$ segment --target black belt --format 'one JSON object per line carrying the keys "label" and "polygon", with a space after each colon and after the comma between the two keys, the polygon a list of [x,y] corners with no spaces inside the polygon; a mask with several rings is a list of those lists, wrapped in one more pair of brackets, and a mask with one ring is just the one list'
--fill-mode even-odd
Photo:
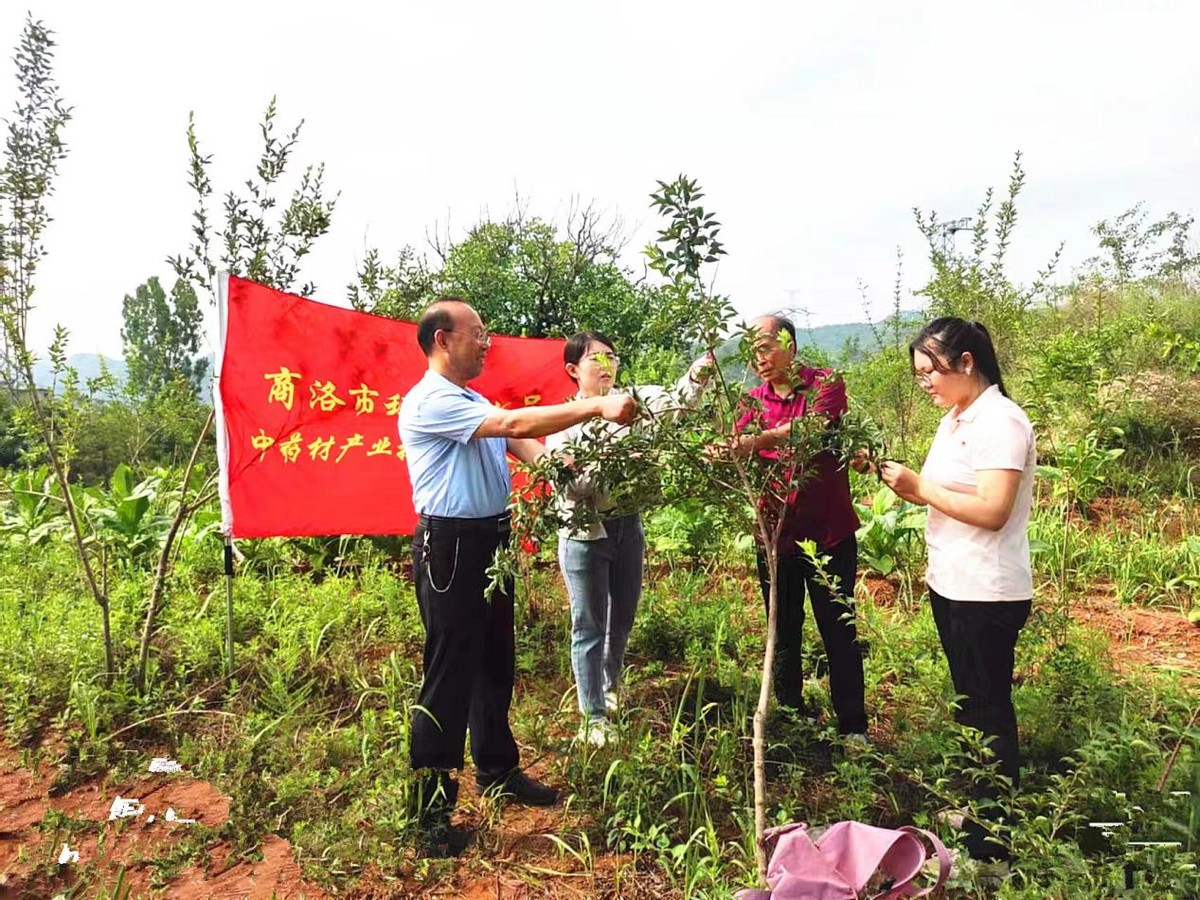
{"label": "black belt", "polygon": [[419,518],[419,525],[427,530],[449,531],[455,533],[507,534],[511,529],[511,514],[506,512],[498,516],[492,516],[480,518],[467,518],[445,517],[422,514]]}
{"label": "black belt", "polygon": [[606,524],[610,522],[617,522],[623,520],[640,517],[640,512],[635,512],[611,515],[607,512],[600,512],[598,515],[602,524]]}

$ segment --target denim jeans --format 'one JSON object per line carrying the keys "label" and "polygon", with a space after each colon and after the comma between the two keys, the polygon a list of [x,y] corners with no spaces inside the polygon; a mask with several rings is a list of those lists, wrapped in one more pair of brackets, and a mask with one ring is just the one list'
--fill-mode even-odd
{"label": "denim jeans", "polygon": [[604,693],[616,689],[620,679],[627,642],[633,625],[641,591],[643,571],[644,535],[640,515],[633,514],[604,520],[607,537],[589,542],[560,537],[559,559],[569,597],[572,623],[572,661],[581,713],[587,718],[600,719],[606,716]]}

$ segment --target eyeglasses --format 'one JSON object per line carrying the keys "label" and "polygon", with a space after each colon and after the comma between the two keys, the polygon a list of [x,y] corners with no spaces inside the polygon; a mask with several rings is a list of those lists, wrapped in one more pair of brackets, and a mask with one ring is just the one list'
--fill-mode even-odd
{"label": "eyeglasses", "polygon": [[440,329],[444,333],[454,333],[465,334],[474,339],[477,343],[484,344],[490,344],[492,337],[487,330],[464,332],[453,329]]}
{"label": "eyeglasses", "polygon": [[620,364],[620,357],[613,353],[597,352],[588,354],[587,358],[592,362],[601,365],[606,365],[616,366]]}
{"label": "eyeglasses", "polygon": [[914,377],[917,382],[922,385],[928,385],[931,383],[933,375],[938,373],[936,369],[932,369],[928,371],[914,371]]}

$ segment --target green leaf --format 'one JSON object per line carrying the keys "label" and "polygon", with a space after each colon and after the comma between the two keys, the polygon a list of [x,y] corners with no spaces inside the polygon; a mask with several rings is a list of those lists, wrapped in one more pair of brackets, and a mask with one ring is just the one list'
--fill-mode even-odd
{"label": "green leaf", "polygon": [[897,495],[889,489],[879,489],[873,498],[872,511],[875,516],[881,516],[894,506],[897,499]]}
{"label": "green leaf", "polygon": [[893,557],[886,554],[876,558],[868,558],[868,561],[872,567],[881,574],[885,576],[889,575],[895,570],[895,561]]}
{"label": "green leaf", "polygon": [[129,496],[133,491],[135,483],[135,477],[133,472],[128,465],[123,463],[118,465],[114,471],[110,481],[112,493],[119,499]]}
{"label": "green leaf", "polygon": [[150,498],[143,494],[126,497],[116,505],[116,517],[122,531],[131,536],[135,534],[141,521],[150,507]]}

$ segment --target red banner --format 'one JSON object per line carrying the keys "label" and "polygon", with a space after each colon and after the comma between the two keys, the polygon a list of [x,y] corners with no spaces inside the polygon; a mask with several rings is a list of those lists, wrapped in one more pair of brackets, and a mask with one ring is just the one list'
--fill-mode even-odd
{"label": "red banner", "polygon": [[[398,439],[397,418],[404,396],[425,372],[426,360],[417,344],[415,324],[318,303],[232,276],[220,276],[228,281],[220,293],[221,345],[217,362],[216,405],[224,531],[237,538],[355,534],[411,534],[416,522],[404,450]],[[563,340],[494,337],[483,375],[470,385],[500,407],[559,403],[574,394],[575,386],[565,374],[562,360]]]}

